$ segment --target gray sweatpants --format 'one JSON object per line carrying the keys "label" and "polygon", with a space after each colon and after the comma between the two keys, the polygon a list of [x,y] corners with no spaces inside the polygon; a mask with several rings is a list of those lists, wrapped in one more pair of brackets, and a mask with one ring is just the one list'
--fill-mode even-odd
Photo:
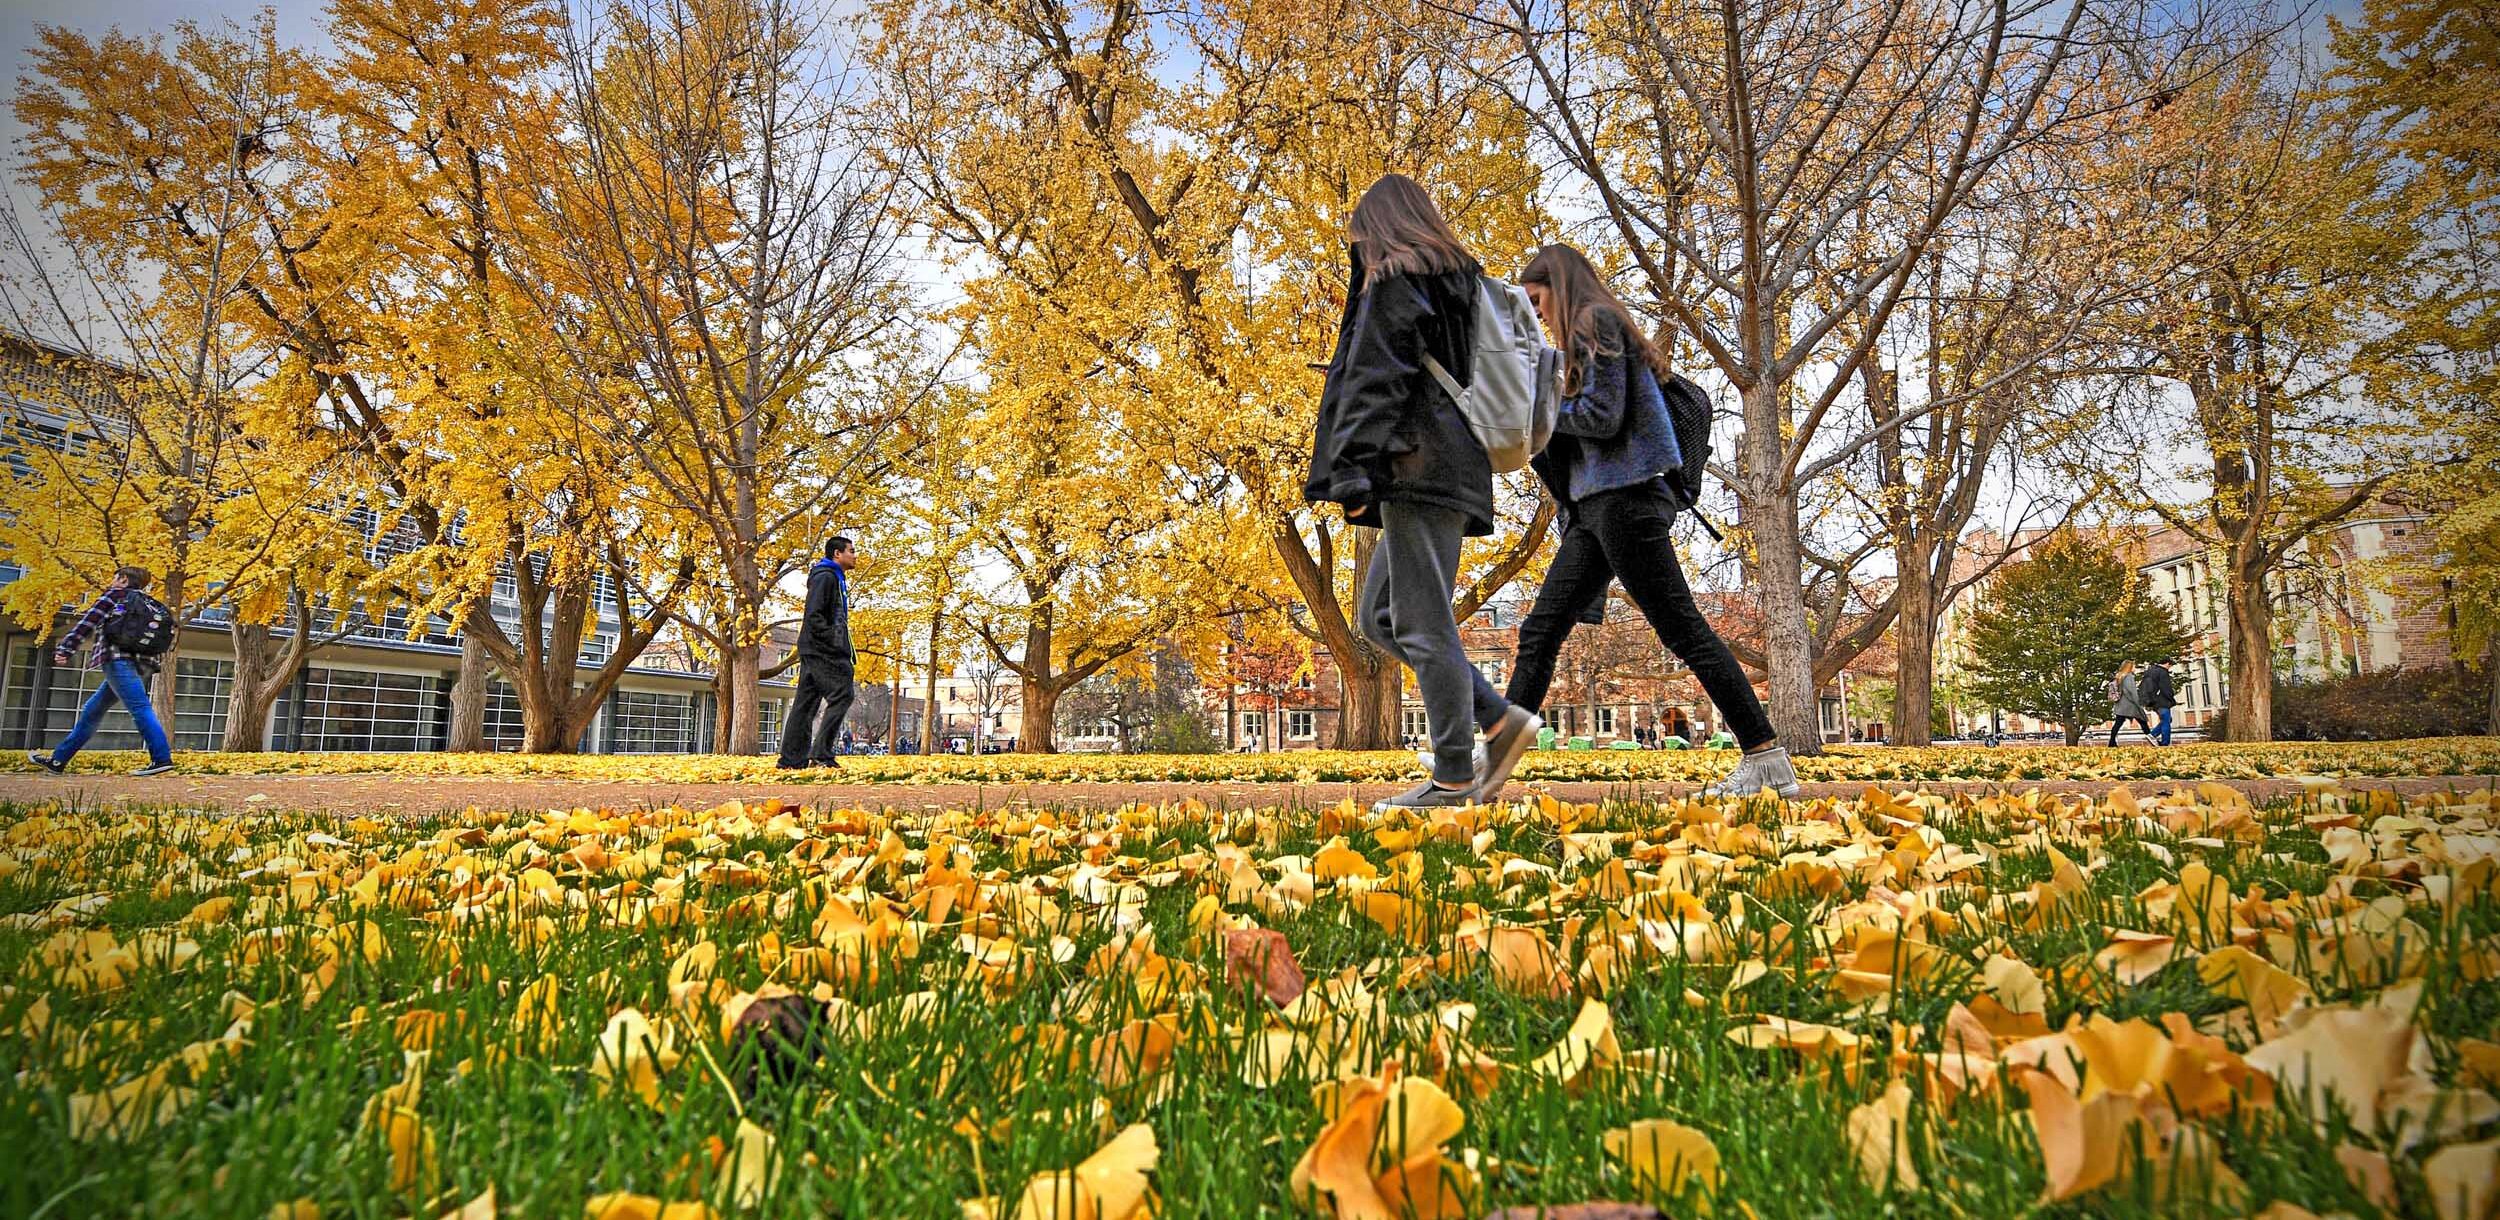
{"label": "gray sweatpants", "polygon": [[1364,575],[1358,606],[1359,625],[1369,640],[1413,669],[1427,715],[1434,758],[1433,778],[1446,785],[1465,786],[1473,782],[1473,728],[1497,725],[1509,704],[1467,659],[1451,606],[1463,541],[1464,517],[1453,509],[1385,501],[1379,506],[1384,528]]}

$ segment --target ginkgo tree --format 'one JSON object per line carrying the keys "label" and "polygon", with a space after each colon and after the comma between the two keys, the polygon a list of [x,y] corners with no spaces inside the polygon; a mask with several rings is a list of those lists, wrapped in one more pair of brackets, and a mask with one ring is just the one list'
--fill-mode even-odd
{"label": "ginkgo tree", "polygon": [[[6,212],[9,320],[26,352],[0,405],[10,471],[0,487],[0,541],[25,573],[0,595],[18,620],[48,626],[61,605],[83,603],[121,564],[140,564],[158,576],[151,592],[187,620],[221,609],[235,652],[234,698],[226,721],[225,748],[259,750],[271,704],[309,656],[316,601],[352,620],[366,566],[332,509],[341,483],[337,446],[296,435],[285,419],[301,392],[300,368],[247,324],[264,245],[253,201],[283,173],[264,148],[294,102],[285,54],[267,21],[219,32],[185,24],[166,42],[47,29],[15,106],[29,133],[22,171],[41,212]],[[179,645],[161,658],[154,699],[171,708]],[[294,626],[285,648],[271,646],[273,623]],[[180,89],[184,105],[163,105],[169,89]]]}
{"label": "ginkgo tree", "polygon": [[[1169,452],[1167,482],[1186,488],[1209,473],[1228,481],[1236,547],[1265,551],[1290,575],[1308,613],[1300,622],[1330,653],[1347,685],[1339,745],[1370,748],[1394,743],[1402,671],[1351,627],[1350,600],[1373,539],[1305,508],[1300,495],[1320,377],[1345,293],[1344,221],[1364,187],[1390,169],[1418,175],[1489,268],[1515,266],[1537,226],[1535,165],[1525,156],[1525,126],[1497,115],[1473,77],[1427,53],[1456,26],[1435,8],[1223,3],[1177,13],[1152,13],[1132,0],[1006,5],[980,0],[896,0],[876,6],[868,52],[887,96],[890,160],[940,244],[1021,286],[1070,344],[1059,367],[1093,382],[1074,393],[1124,396],[1121,417]],[[1471,551],[1472,581],[1458,609],[1470,614],[1535,555],[1546,519],[1527,503],[1515,514],[1533,526]],[[1121,257],[1078,261],[1046,239],[1064,229],[1095,234]],[[1187,59],[1191,72],[1165,71],[1165,58]]]}
{"label": "ginkgo tree", "polygon": [[759,740],[763,645],[783,578],[815,557],[849,490],[882,475],[882,441],[929,387],[914,335],[896,323],[909,306],[894,267],[897,226],[884,176],[866,156],[856,131],[858,112],[824,13],[792,0],[631,1],[598,8],[566,27],[560,108],[564,131],[529,168],[529,206],[539,218],[548,275],[534,284],[547,314],[579,323],[553,326],[545,358],[560,378],[618,384],[620,394],[568,401],[576,425],[632,459],[651,501],[679,517],[719,602],[714,646],[727,672],[726,749],[751,754]]}

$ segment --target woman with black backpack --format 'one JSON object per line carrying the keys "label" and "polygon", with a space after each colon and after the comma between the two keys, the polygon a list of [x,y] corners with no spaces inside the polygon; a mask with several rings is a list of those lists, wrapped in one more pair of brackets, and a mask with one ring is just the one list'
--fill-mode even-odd
{"label": "woman with black backpack", "polygon": [[149,753],[150,762],[131,774],[145,777],[172,771],[170,739],[150,704],[146,678],[157,670],[177,628],[170,610],[145,592],[153,577],[145,567],[125,566],[57,644],[54,653],[55,667],[66,667],[74,650],[90,636],[94,637],[89,665],[102,671],[103,682],[85,701],[68,736],[54,750],[29,752],[28,761],[54,774],[62,773],[99,727],[103,717],[117,699],[126,706]]}
{"label": "woman with black backpack", "polygon": [[1567,245],[1546,245],[1520,276],[1552,343],[1564,353],[1564,399],[1552,441],[1532,465],[1561,510],[1563,539],[1519,635],[1519,652],[1506,697],[1520,708],[1542,707],[1560,649],[1576,622],[1599,622],[1611,582],[1617,578],[1666,646],[1687,665],[1735,734],[1745,754],[1729,776],[1705,790],[1708,795],[1798,794],[1791,761],[1738,662],[1698,608],[1680,569],[1670,530],[1681,500],[1667,479],[1685,467],[1665,395],[1677,378],[1585,256]]}

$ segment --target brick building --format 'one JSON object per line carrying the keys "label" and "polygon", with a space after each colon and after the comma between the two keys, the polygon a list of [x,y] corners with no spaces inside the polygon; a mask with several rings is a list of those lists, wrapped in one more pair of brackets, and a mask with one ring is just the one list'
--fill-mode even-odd
{"label": "brick building", "polygon": [[[2445,589],[2428,577],[2432,543],[2424,512],[2395,498],[2384,498],[2295,550],[2270,583],[2276,610],[2274,672],[2310,678],[2452,664],[2459,660],[2451,643],[2454,611]],[[2201,728],[2228,705],[2229,668],[2221,555],[2168,525],[2126,525],[2089,531],[2144,573],[2153,596],[2166,604],[2192,638],[2188,652],[2173,668],[2180,701],[2173,720],[2179,728]],[[1938,667],[1943,686],[1970,662],[1966,622],[1984,581],[1944,608],[1939,624]],[[1959,730],[1980,733],[1996,722],[2009,732],[2050,732],[2058,727],[1995,709],[1947,706]],[[1996,554],[2018,558],[2047,533],[2029,530],[2008,540],[1984,533],[1973,537],[1960,562],[1975,572]]]}

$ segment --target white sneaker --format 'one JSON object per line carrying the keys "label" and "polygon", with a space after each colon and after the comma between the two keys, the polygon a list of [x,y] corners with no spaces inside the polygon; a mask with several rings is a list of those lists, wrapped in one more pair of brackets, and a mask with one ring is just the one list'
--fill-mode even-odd
{"label": "white sneaker", "polygon": [[[1485,772],[1487,759],[1487,752],[1484,744],[1479,742],[1472,751],[1471,768],[1475,776],[1481,779]],[[1437,762],[1435,754],[1430,750],[1416,752],[1415,756],[1419,764],[1427,771],[1433,770]]]}
{"label": "white sneaker", "polygon": [[1801,790],[1785,747],[1776,746],[1762,751],[1744,754],[1735,768],[1722,780],[1703,789],[1701,795],[1708,797],[1749,797],[1767,789],[1783,799],[1795,799]]}

